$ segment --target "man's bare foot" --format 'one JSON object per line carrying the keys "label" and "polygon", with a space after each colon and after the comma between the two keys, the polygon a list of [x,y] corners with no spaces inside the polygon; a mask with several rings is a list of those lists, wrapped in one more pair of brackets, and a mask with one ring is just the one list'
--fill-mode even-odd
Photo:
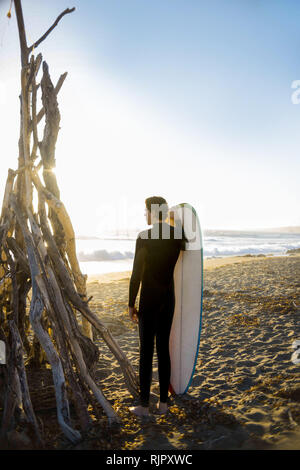
{"label": "man's bare foot", "polygon": [[159,414],[163,414],[167,413],[168,409],[168,407],[167,403],[161,402],[160,401],[157,405],[157,411]]}
{"label": "man's bare foot", "polygon": [[137,416],[149,416],[149,409],[148,407],[144,407],[140,405],[135,407],[130,407],[129,410],[134,414]]}

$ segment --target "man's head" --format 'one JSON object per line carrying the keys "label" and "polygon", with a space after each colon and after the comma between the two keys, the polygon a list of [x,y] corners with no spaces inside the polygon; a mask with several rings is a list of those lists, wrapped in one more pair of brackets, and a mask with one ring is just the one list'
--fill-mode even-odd
{"label": "man's head", "polygon": [[147,221],[149,225],[154,223],[156,222],[163,221],[167,218],[168,212],[168,205],[166,200],[162,197],[157,196],[154,196],[150,197],[145,200]]}

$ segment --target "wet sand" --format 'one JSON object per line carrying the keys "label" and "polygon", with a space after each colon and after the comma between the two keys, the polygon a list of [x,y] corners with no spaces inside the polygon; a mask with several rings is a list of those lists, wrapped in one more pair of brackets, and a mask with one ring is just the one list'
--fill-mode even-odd
{"label": "wet sand", "polygon": [[[78,446],[83,449],[152,449],[245,449],[300,448],[299,428],[300,422],[300,365],[295,365],[291,362],[292,344],[295,339],[300,339],[300,256],[268,257],[244,256],[229,258],[206,260],[204,270],[203,325],[198,359],[192,385],[186,395],[170,397],[169,414],[162,416],[154,415],[154,408],[159,396],[156,354],[154,358],[153,379],[151,393],[150,418],[138,418],[130,414],[129,407],[136,403],[127,390],[119,365],[100,337],[95,338],[101,352],[96,375],[103,392],[122,419],[122,427],[108,431],[104,417],[94,438]],[[92,309],[109,329],[130,360],[136,372],[138,372],[139,348],[137,326],[129,321],[127,308],[130,271],[90,277],[88,281],[88,294],[93,297],[90,303]]]}

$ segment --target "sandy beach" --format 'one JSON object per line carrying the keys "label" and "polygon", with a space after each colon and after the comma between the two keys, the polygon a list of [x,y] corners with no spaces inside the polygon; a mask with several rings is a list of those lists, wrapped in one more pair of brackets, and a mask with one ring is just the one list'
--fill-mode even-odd
{"label": "sandy beach", "polygon": [[[269,257],[245,256],[239,257],[206,260],[204,270],[203,325],[198,360],[192,384],[187,394],[180,396],[171,396],[168,415],[161,416],[155,415],[154,408],[159,394],[156,355],[154,359],[154,369],[150,408],[151,418],[138,418],[131,415],[128,407],[135,403],[127,390],[118,364],[100,337],[95,340],[101,352],[96,375],[98,384],[122,419],[121,427],[109,430],[104,415],[100,422],[95,418],[95,435],[75,448],[82,449],[156,450],[161,449],[299,449],[300,401],[300,365],[295,365],[291,362],[292,344],[295,339],[300,339],[300,256]],[[88,294],[93,297],[90,305],[114,336],[138,373],[139,347],[137,326],[129,321],[127,307],[130,271],[90,277],[88,284]]]}
{"label": "sandy beach", "polygon": [[[109,426],[107,418],[99,404],[95,403],[89,411],[93,421],[93,427],[75,447],[66,440],[57,422],[56,407],[51,369],[45,369],[42,374],[33,370],[29,377],[33,407],[42,429],[47,449],[106,450],[213,450],[300,449],[300,364],[296,365],[291,361],[293,341],[300,338],[300,255],[278,257],[248,256],[209,259],[204,262],[204,287],[202,331],[198,359],[191,386],[186,394],[170,396],[169,413],[161,416],[155,414],[155,406],[158,400],[159,392],[156,353],[154,359],[149,418],[139,418],[131,414],[129,407],[137,403],[128,392],[119,364],[99,335],[94,338],[100,352],[95,375],[97,383],[122,420],[120,425]],[[127,308],[130,271],[93,276],[88,279],[88,291],[91,308],[108,328],[133,365],[134,370],[138,373],[139,357],[139,343],[137,325],[130,322]],[[27,436],[21,436],[22,440],[17,448],[30,448]],[[75,411],[71,400],[70,405],[73,426],[77,427]]]}

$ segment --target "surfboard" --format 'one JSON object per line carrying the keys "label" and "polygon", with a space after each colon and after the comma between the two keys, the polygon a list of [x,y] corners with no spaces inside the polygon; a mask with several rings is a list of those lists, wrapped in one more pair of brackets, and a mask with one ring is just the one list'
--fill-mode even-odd
{"label": "surfboard", "polygon": [[187,240],[184,251],[181,251],[174,270],[175,302],[175,308],[170,337],[169,345],[171,364],[170,392],[178,394],[183,394],[187,392],[191,384],[196,365],[199,349],[202,321],[203,277],[203,246],[201,229],[198,217],[196,211],[190,204],[183,203],[169,209],[169,223],[174,226],[183,231]]}

